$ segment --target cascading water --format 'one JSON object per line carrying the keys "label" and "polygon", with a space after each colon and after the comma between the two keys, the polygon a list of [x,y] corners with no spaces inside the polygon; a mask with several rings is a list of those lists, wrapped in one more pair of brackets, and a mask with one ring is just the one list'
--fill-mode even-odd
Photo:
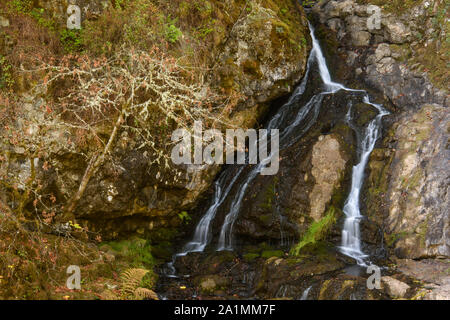
{"label": "cascading water", "polygon": [[[359,265],[365,266],[366,264],[364,260],[368,257],[361,251],[360,238],[360,231],[359,224],[362,217],[359,209],[360,193],[364,178],[364,171],[371,153],[379,136],[379,132],[381,127],[381,118],[389,113],[380,105],[376,104],[370,102],[367,94],[364,98],[364,102],[376,108],[379,112],[377,116],[371,121],[365,130],[364,137],[359,146],[361,154],[359,163],[353,167],[351,190],[349,195],[345,203],[343,210],[346,216],[342,233],[342,244],[340,248],[342,253],[355,259]],[[349,118],[350,113],[348,113],[347,118]]]}
{"label": "cascading water", "polygon": [[303,293],[300,299],[301,300],[307,300],[308,298],[309,293],[312,287],[313,286],[309,286]]}
{"label": "cascading water", "polygon": [[237,175],[235,175],[224,190],[222,189],[225,178],[225,174],[215,182],[215,194],[214,198],[213,203],[202,218],[196,228],[194,235],[193,240],[185,245],[183,249],[182,254],[184,255],[191,252],[202,252],[210,240],[211,236],[210,224],[214,218],[218,208],[223,202],[230,191],[230,190],[239,176],[243,169],[244,168],[240,168]]}
{"label": "cascading water", "polygon": [[[280,151],[288,148],[300,139],[316,121],[325,96],[333,94],[341,90],[362,95],[365,103],[376,108],[380,112],[369,124],[359,147],[361,151],[360,161],[353,169],[351,190],[344,207],[346,218],[342,233],[342,245],[340,249],[342,253],[355,259],[358,264],[364,265],[365,254],[361,251],[360,240],[359,223],[361,216],[359,208],[359,197],[364,177],[364,170],[379,134],[382,117],[389,113],[380,105],[371,103],[368,94],[363,90],[358,90],[347,88],[341,84],[332,81],[321,47],[314,33],[314,28],[309,24],[313,46],[307,64],[307,68],[305,76],[288,101],[281,107],[276,115],[271,119],[266,127],[268,133],[272,129],[280,129]],[[175,254],[169,266],[169,275],[175,275],[175,269],[173,265],[177,257],[186,255],[192,252],[202,252],[210,242],[212,238],[211,226],[216,214],[228,197],[232,196],[229,208],[221,228],[218,241],[217,250],[233,250],[233,226],[239,214],[245,195],[252,183],[266,165],[270,162],[272,157],[278,156],[278,150],[271,150],[269,156],[253,166],[241,165],[238,171],[224,171],[215,184],[215,194],[210,206],[196,227],[192,240],[185,245],[180,253]],[[323,91],[315,94],[303,106],[299,105],[298,101],[305,91],[308,84],[309,76],[313,62],[317,63],[320,76],[323,83]],[[266,135],[263,139],[270,140]],[[291,116],[294,111],[296,116]]]}
{"label": "cascading water", "polygon": [[209,242],[211,237],[211,230],[210,226],[216,214],[218,208],[224,201],[243,169],[243,167],[241,167],[236,175],[227,184],[227,171],[223,172],[219,178],[215,183],[215,192],[212,204],[201,219],[196,227],[194,234],[193,239],[184,246],[182,251],[176,254],[172,258],[172,262],[168,264],[169,271],[166,273],[170,276],[174,276],[176,271],[173,265],[177,257],[184,256],[192,252],[203,252],[203,251]]}

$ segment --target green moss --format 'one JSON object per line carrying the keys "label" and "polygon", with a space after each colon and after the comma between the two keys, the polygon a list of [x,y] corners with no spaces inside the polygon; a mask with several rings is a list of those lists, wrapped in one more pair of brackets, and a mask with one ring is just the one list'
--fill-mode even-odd
{"label": "green moss", "polygon": [[404,177],[401,178],[401,184],[403,189],[408,190],[415,189],[420,183],[423,179],[424,174],[423,173],[423,169],[419,167],[420,168],[417,168],[412,176],[408,179],[407,179]]}
{"label": "green moss", "polygon": [[411,44],[391,44],[390,47],[390,49],[400,55],[398,56],[400,57],[396,58],[396,59],[401,62],[405,62],[409,60],[412,56],[412,51],[410,45]]}
{"label": "green moss", "polygon": [[279,181],[277,177],[274,177],[273,181],[268,186],[266,189],[265,194],[265,198],[264,203],[261,204],[260,207],[268,210],[272,210],[274,199],[276,195],[276,189],[278,182]]}
{"label": "green moss", "polygon": [[257,218],[265,225],[270,225],[270,224],[272,220],[272,214],[267,214],[263,215],[261,215]]}
{"label": "green moss", "polygon": [[189,212],[183,211],[179,213],[178,216],[182,223],[186,224],[190,224],[189,223],[192,219],[192,217],[187,213]]}
{"label": "green moss", "polygon": [[121,258],[129,263],[130,266],[135,267],[140,267],[147,268],[151,269],[155,264],[154,258],[152,254],[152,248],[149,241],[142,239],[136,239],[132,240],[127,240],[107,242],[102,245],[107,245]]}
{"label": "green moss", "polygon": [[207,259],[206,260],[211,272],[213,272],[217,270],[217,266],[219,266],[223,264],[224,263],[228,263],[234,261],[237,257],[236,253],[229,251],[222,251],[218,252],[214,252],[213,254],[209,255]]}
{"label": "green moss", "polygon": [[[418,43],[412,48],[415,53],[410,56],[409,65],[419,64],[419,71],[427,72],[432,83],[438,88],[448,92],[450,75],[449,61],[450,51],[450,22],[448,18],[448,13],[450,9],[450,1],[443,1],[438,4],[434,13],[435,5],[430,5],[429,10],[433,17],[431,21],[427,21],[423,21],[423,26],[419,26],[420,31],[417,32],[416,36]],[[433,28],[424,27],[430,22]]]}
{"label": "green moss", "polygon": [[266,251],[271,250],[272,250],[271,246],[265,242],[263,242],[259,244],[259,250],[261,251],[268,250]]}
{"label": "green moss", "polygon": [[248,254],[244,254],[243,257],[245,261],[250,262],[254,260],[259,257],[261,256],[257,253],[246,253]]}
{"label": "green moss", "polygon": [[3,89],[9,89],[13,87],[14,83],[14,79],[12,73],[12,67],[11,65],[4,56],[0,54],[0,90]]}
{"label": "green moss", "polygon": [[160,243],[165,241],[170,242],[175,238],[179,231],[175,228],[162,227],[158,227],[150,231],[147,236],[152,243]]}
{"label": "green moss", "polygon": [[335,211],[336,211],[334,207],[330,207],[325,216],[325,217],[318,221],[312,223],[300,242],[293,248],[291,250],[290,254],[294,256],[299,256],[303,248],[310,245],[314,246],[319,241],[324,239],[330,230],[332,226],[336,223],[336,216]]}
{"label": "green moss", "polygon": [[65,51],[68,53],[78,52],[82,52],[81,51],[83,47],[82,41],[81,30],[71,29],[63,29],[60,33],[60,39]]}
{"label": "green moss", "polygon": [[319,296],[319,300],[323,300],[325,298],[325,294],[328,288],[328,287],[332,280],[327,280],[325,281],[324,281],[320,290]]}
{"label": "green moss", "polygon": [[386,243],[388,247],[392,247],[398,241],[408,236],[408,232],[404,231],[396,233],[389,235],[385,235],[386,241]]}
{"label": "green moss", "polygon": [[429,220],[429,216],[428,216],[425,221],[420,224],[418,228],[418,233],[421,247],[424,248],[426,247],[426,235],[428,232]]}
{"label": "green moss", "polygon": [[281,250],[266,250],[261,253],[261,257],[267,259],[273,257],[277,257],[279,258],[284,256],[284,252]]}
{"label": "green moss", "polygon": [[10,8],[19,13],[26,14],[30,12],[33,8],[34,4],[34,0],[13,0],[8,3],[8,4]]}
{"label": "green moss", "polygon": [[263,75],[260,69],[260,65],[259,61],[247,59],[243,64],[243,70],[244,72],[253,76],[257,78],[261,78],[264,76]]}
{"label": "green moss", "polygon": [[164,241],[157,244],[152,245],[151,247],[152,251],[152,255],[156,258],[165,260],[169,260],[172,255],[172,249],[173,251],[172,245],[169,241]]}

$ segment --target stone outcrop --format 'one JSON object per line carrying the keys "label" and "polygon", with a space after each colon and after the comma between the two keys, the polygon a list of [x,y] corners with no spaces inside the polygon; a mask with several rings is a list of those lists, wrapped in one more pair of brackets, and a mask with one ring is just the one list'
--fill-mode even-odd
{"label": "stone outcrop", "polygon": [[388,215],[386,221],[386,232],[390,237],[396,256],[414,258],[442,256],[450,257],[450,218],[449,214],[450,200],[448,191],[450,179],[448,172],[450,153],[447,147],[448,141],[447,129],[450,118],[446,108],[437,106],[424,106],[420,111],[411,115],[405,115],[396,125],[393,138],[396,143],[392,161],[389,170],[390,181],[385,194],[389,203]]}
{"label": "stone outcrop", "polygon": [[[392,248],[395,255],[404,258],[449,257],[449,229],[448,164],[450,157],[448,150],[448,102],[444,82],[431,81],[429,73],[433,71],[420,66],[422,47],[439,45],[440,36],[435,40],[431,35],[435,33],[436,26],[431,23],[431,19],[438,20],[443,4],[438,1],[432,2],[424,1],[401,12],[381,11],[379,28],[372,28],[368,22],[371,16],[368,6],[352,0],[344,1],[323,1],[314,8],[315,15],[323,26],[331,31],[334,40],[327,40],[330,45],[337,46],[336,51],[354,71],[354,76],[380,92],[393,104],[392,114],[387,122],[387,136],[379,147],[374,150],[369,163],[370,172],[367,184],[367,217],[385,231],[387,245]],[[419,40],[417,34],[423,34],[425,25],[428,29],[423,40]]]}
{"label": "stone outcrop", "polygon": [[381,284],[382,288],[386,291],[389,296],[396,298],[402,298],[406,295],[409,288],[410,288],[407,284],[389,276],[385,276],[381,278]]}
{"label": "stone outcrop", "polygon": [[[341,59],[353,71],[349,73],[343,68],[337,71],[344,81],[354,82],[354,77],[379,92],[393,105],[389,106],[391,113],[384,122],[384,137],[377,145],[370,157],[362,204],[363,212],[369,220],[361,224],[364,243],[372,242],[372,228],[383,230],[385,245],[397,266],[395,275],[382,278],[384,290],[392,298],[427,299],[449,299],[447,265],[450,254],[449,209],[449,166],[450,154],[448,148],[449,135],[448,90],[448,67],[440,65],[445,46],[445,32],[440,28],[445,5],[442,1],[421,1],[413,5],[404,3],[401,11],[393,10],[388,0],[381,10],[380,28],[371,28],[367,23],[370,17],[368,5],[359,1],[348,0],[344,1],[323,1],[314,7],[314,15],[322,26],[323,39],[336,57],[330,56],[330,60]],[[381,238],[375,241],[380,248]],[[422,288],[417,288],[417,282],[422,283]],[[445,74],[440,79],[439,73]]]}
{"label": "stone outcrop", "polygon": [[423,282],[422,286],[416,292],[413,299],[422,300],[450,300],[450,270],[448,269],[449,259],[444,259],[440,260],[436,259],[426,259],[418,261],[407,259],[397,259],[396,262],[398,271],[407,276],[417,279],[421,282]]}
{"label": "stone outcrop", "polygon": [[[309,52],[310,42],[306,17],[300,13],[299,9],[287,1],[281,1],[276,8],[263,3],[251,2],[251,9],[250,13],[237,20],[231,29],[226,42],[218,57],[215,67],[217,73],[215,76],[224,88],[236,90],[247,97],[247,105],[252,106],[269,102],[292,91],[293,87],[302,77]],[[287,19],[275,11],[282,9],[284,5],[291,10],[291,17]]]}
{"label": "stone outcrop", "polygon": [[383,93],[387,98],[400,108],[419,108],[426,103],[436,103],[442,105],[447,104],[447,94],[435,86],[430,82],[428,73],[423,69],[418,69],[418,64],[406,65],[404,60],[411,55],[419,55],[420,48],[417,53],[411,52],[412,48],[420,47],[417,36],[423,33],[425,28],[428,35],[436,31],[436,27],[431,25],[431,20],[436,18],[438,9],[431,10],[430,4],[425,1],[400,16],[397,12],[385,12],[379,7],[379,25],[370,23],[374,18],[369,5],[362,5],[354,0],[345,1],[322,1],[314,7],[313,11],[323,25],[334,33],[338,52],[346,56],[347,63],[354,69],[356,76],[364,80],[367,84]]}
{"label": "stone outcrop", "polygon": [[329,135],[327,136],[320,136],[317,143],[313,146],[312,155],[312,165],[311,174],[315,180],[315,184],[310,196],[311,217],[316,221],[320,220],[323,216],[325,212],[326,206],[329,202],[335,190],[341,187],[339,183],[342,178],[342,173],[344,172],[346,161],[341,155],[341,148],[338,140]]}

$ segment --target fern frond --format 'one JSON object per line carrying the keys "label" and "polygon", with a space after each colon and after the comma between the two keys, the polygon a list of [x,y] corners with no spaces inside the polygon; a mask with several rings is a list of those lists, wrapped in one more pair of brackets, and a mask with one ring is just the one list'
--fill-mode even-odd
{"label": "fern frond", "polygon": [[150,271],[145,269],[139,268],[132,268],[124,271],[121,276],[122,280],[122,292],[129,295],[133,295],[135,291],[140,285],[144,276]]}
{"label": "fern frond", "polygon": [[143,299],[150,300],[159,300],[159,299],[156,293],[153,291],[149,289],[140,287],[141,288],[137,288],[134,293],[135,298],[139,300],[145,300]]}

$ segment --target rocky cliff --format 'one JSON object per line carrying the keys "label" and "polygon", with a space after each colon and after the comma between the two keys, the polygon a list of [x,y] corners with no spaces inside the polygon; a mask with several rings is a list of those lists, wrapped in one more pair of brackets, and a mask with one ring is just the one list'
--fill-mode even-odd
{"label": "rocky cliff", "polygon": [[[294,1],[241,2],[237,1],[193,3],[178,1],[165,9],[152,8],[151,1],[137,1],[139,5],[147,11],[144,16],[155,14],[155,24],[159,25],[162,16],[173,15],[159,34],[147,34],[150,39],[161,37],[161,41],[168,41],[170,54],[181,59],[188,65],[200,64],[205,70],[206,87],[218,88],[230,96],[246,97],[238,102],[229,115],[229,125],[246,128],[254,127],[267,111],[271,101],[290,92],[303,75],[310,46],[306,19],[302,7]],[[175,183],[171,171],[162,169],[148,160],[147,152],[136,150],[141,141],[122,133],[112,155],[113,162],[105,163],[90,181],[73,217],[86,225],[91,231],[100,232],[106,240],[136,233],[157,238],[167,238],[164,234],[172,234],[181,222],[177,214],[193,209],[204,192],[211,184],[219,168],[215,167],[197,170],[193,167],[181,167],[180,179]],[[53,193],[59,201],[71,198],[78,186],[89,163],[85,156],[92,151],[67,148],[66,137],[52,130],[42,137],[49,156],[45,159],[34,159],[37,178],[44,180],[43,193]],[[9,57],[16,54],[22,39],[14,39],[14,31],[21,19],[27,19],[34,23],[27,15],[37,18],[40,30],[51,24],[52,31],[65,26],[68,2],[41,1],[30,3],[23,1],[23,6],[11,8],[2,18],[5,22],[1,31],[11,40],[1,48],[2,56]],[[120,43],[110,43],[114,38],[108,39],[102,24],[109,18],[110,29],[117,28],[117,32],[124,32],[125,36],[116,35],[116,41],[125,41],[128,30],[120,30],[116,23],[120,23],[120,10],[107,1],[81,1],[72,3],[82,8],[82,23],[85,28],[84,34],[70,33],[64,38],[71,44],[80,42],[95,54],[99,49],[90,45],[91,37],[102,37],[105,45],[119,46]],[[29,89],[20,93],[22,103],[27,112],[25,121],[37,121],[43,116],[40,107],[49,103],[49,92],[30,93]],[[8,152],[7,175],[27,179],[32,175],[25,148],[14,148]],[[180,39],[170,38],[167,28],[180,31]],[[20,89],[20,84],[25,81],[17,74],[15,88]],[[42,170],[44,162],[49,164],[49,170]],[[25,17],[16,14],[14,9],[25,13]],[[191,20],[197,12],[199,19]],[[104,134],[109,128],[102,128]]]}
{"label": "rocky cliff", "polygon": [[[433,2],[425,1],[415,6],[404,4],[400,12],[391,11],[396,4],[380,6],[379,28],[370,28],[366,22],[371,16],[369,5],[356,1],[323,1],[314,7],[314,11],[321,23],[333,32],[337,55],[343,56],[354,71],[354,75],[370,86],[382,92],[396,109],[387,130],[389,136],[374,153],[370,165],[372,171],[369,181],[367,206],[369,217],[373,216],[382,224],[398,254],[412,258],[431,256],[449,256],[448,233],[448,173],[443,169],[448,161],[448,152],[447,148],[448,132],[447,99],[448,77],[437,77],[434,73],[447,71],[434,70],[439,65],[427,68],[427,62],[436,58],[436,65],[443,58],[440,54],[446,50],[445,36],[447,24],[444,18],[447,8],[444,2],[437,1]],[[434,56],[426,57],[424,51],[429,51],[428,46],[437,51],[427,53]],[[382,218],[383,209],[387,215],[386,219]],[[443,22],[440,26],[436,21]]]}
{"label": "rocky cliff", "polygon": [[[393,258],[412,259],[441,258],[444,263],[450,256],[449,223],[449,197],[448,193],[449,175],[447,167],[449,163],[448,137],[448,66],[443,65],[448,47],[448,3],[441,1],[400,2],[394,1],[347,1],[322,1],[313,8],[314,15],[326,31],[322,37],[334,54],[344,60],[353,71],[349,73],[342,69],[336,73],[352,82],[354,77],[383,94],[392,105],[392,113],[386,122],[385,137],[373,152],[369,165],[368,179],[363,200],[369,221],[362,232],[367,243],[376,241],[369,225],[376,225],[384,233],[385,245],[389,248]],[[379,12],[379,24],[376,28],[366,22]],[[445,272],[436,276],[445,280]],[[443,280],[441,290],[447,290]]]}

